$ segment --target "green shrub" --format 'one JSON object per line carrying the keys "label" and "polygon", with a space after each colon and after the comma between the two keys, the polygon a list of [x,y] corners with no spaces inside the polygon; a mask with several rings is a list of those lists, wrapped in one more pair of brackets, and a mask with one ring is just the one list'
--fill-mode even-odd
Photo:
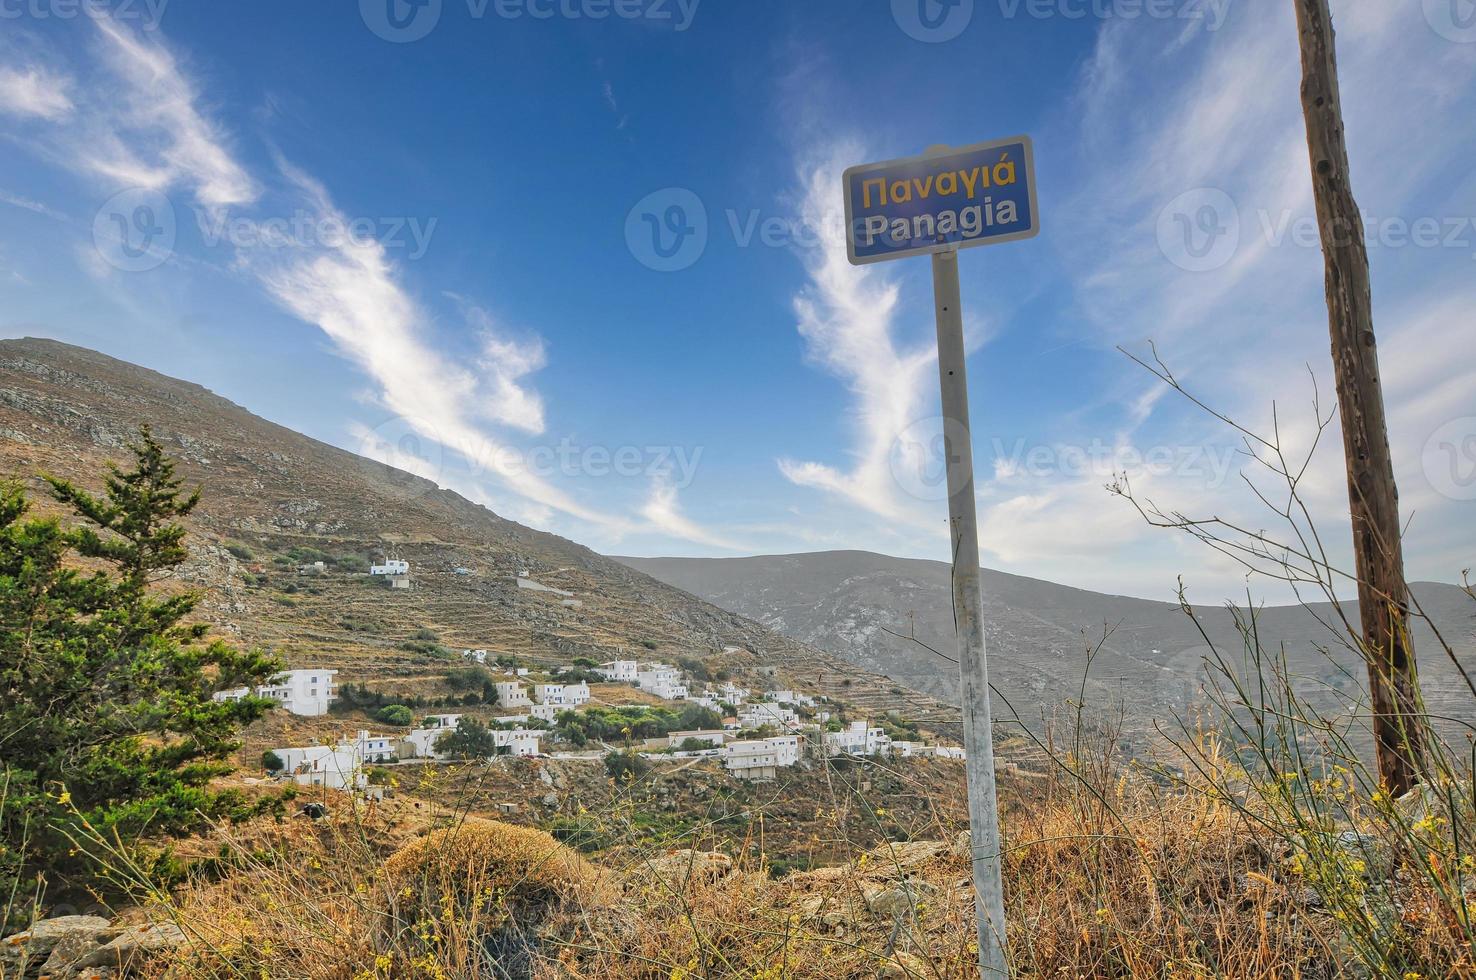
{"label": "green shrub", "polygon": [[399,727],[408,727],[413,724],[414,718],[412,710],[403,704],[393,704],[384,706],[376,711],[374,716],[376,720],[384,724]]}

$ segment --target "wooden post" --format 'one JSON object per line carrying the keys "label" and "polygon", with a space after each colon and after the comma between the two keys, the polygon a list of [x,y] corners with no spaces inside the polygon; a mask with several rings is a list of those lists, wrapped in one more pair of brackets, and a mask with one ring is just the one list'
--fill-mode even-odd
{"label": "wooden post", "polygon": [[1303,76],[1301,96],[1308,139],[1314,193],[1326,268],[1326,292],[1333,361],[1345,448],[1363,644],[1367,656],[1379,772],[1388,792],[1401,796],[1419,779],[1423,764],[1423,744],[1414,653],[1408,628],[1408,593],[1404,574],[1399,513],[1371,313],[1371,287],[1363,224],[1352,193],[1337,74],[1334,34],[1327,0],[1293,0],[1299,31]]}

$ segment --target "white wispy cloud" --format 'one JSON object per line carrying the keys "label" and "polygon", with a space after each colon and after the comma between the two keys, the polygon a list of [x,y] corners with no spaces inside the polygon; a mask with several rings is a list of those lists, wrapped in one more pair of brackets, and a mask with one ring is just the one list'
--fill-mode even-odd
{"label": "white wispy cloud", "polygon": [[676,489],[665,476],[657,475],[652,481],[649,496],[641,510],[641,514],[653,529],[677,538],[708,547],[729,551],[752,551],[750,547],[732,540],[720,532],[704,527],[686,516],[681,509]]}
{"label": "white wispy cloud", "polygon": [[[848,471],[820,462],[781,459],[778,464],[784,476],[794,483],[835,494],[872,513],[890,519],[912,521],[915,516],[897,485],[889,462],[898,436],[911,424],[928,415],[926,397],[937,356],[930,344],[911,351],[902,348],[895,335],[899,290],[897,283],[873,267],[854,267],[848,261],[844,241],[825,241],[803,256],[810,282],[792,302],[809,359],[846,383],[853,398],[854,463]],[[841,199],[840,175],[846,166],[867,157],[861,147],[850,143],[838,143],[809,154],[799,167],[799,219],[806,227],[831,228],[827,219]]]}
{"label": "white wispy cloud", "polygon": [[73,83],[69,76],[48,71],[40,66],[0,66],[0,112],[19,117],[34,117],[53,121],[63,119],[73,111],[74,105],[68,93]]}
{"label": "white wispy cloud", "polygon": [[104,40],[102,52],[122,85],[113,90],[107,110],[99,114],[104,132],[89,134],[87,142],[76,146],[84,165],[125,185],[158,189],[183,184],[191,189],[200,203],[212,209],[254,202],[261,193],[257,183],[231,153],[223,129],[204,116],[198,108],[199,95],[166,46],[104,18],[92,18]]}
{"label": "white wispy cloud", "polygon": [[[261,281],[271,296],[295,316],[320,328],[340,350],[376,382],[379,402],[421,435],[455,451],[477,472],[488,472],[519,495],[582,520],[619,529],[628,522],[583,504],[523,466],[523,454],[511,450],[476,423],[481,416],[536,433],[543,431],[542,402],[518,385],[518,380],[542,364],[542,345],[513,343],[492,334],[490,319],[481,313],[476,324],[484,341],[475,372],[436,350],[428,337],[429,318],[400,282],[382,243],[345,236],[342,240],[305,249],[241,251],[240,263]],[[320,183],[283,161],[280,167],[316,218],[343,227],[348,223]]]}

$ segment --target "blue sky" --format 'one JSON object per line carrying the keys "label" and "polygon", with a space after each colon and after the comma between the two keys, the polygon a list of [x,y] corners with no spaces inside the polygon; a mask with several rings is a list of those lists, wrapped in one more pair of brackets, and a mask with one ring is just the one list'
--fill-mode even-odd
{"label": "blue sky", "polygon": [[[1243,570],[1198,543],[1153,527],[1102,488],[1119,471],[1162,508],[1274,527],[1239,473],[1264,481],[1234,431],[1173,394],[1115,348],[1158,353],[1196,395],[1262,434],[1277,424],[1291,457],[1312,445],[1314,384],[1332,407],[1325,312],[1299,103],[1296,35],[1289,4],[1272,0],[869,0],[430,0],[324,4],[106,0],[85,12],[68,0],[6,0],[0,17],[0,332],[70,340],[204,385],[263,416],[328,442],[410,467],[509,516],[611,553],[726,555],[851,548],[944,559],[946,506],[930,455],[938,411],[927,261],[853,269],[837,231],[845,166],[1023,133],[1034,137],[1044,232],[1036,239],[962,254],[984,559],[990,566],[1106,591],[1169,598],[1181,573],[1196,600],[1214,601],[1243,591]],[[1356,192],[1370,223],[1377,317],[1412,577],[1454,580],[1476,552],[1476,261],[1476,28],[1469,0],[1350,0],[1334,3]],[[1331,542],[1346,540],[1346,497],[1334,424],[1302,483],[1312,513]],[[688,247],[664,263],[653,250],[646,214],[662,218],[683,203]]]}

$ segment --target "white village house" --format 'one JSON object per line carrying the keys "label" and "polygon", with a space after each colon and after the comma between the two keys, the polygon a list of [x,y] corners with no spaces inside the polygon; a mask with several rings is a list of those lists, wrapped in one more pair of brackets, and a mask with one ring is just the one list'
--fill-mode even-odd
{"label": "white village house", "polygon": [[687,698],[689,693],[688,688],[682,683],[681,672],[675,667],[660,663],[650,663],[638,666],[635,682],[639,688],[657,697],[668,700],[682,700]]}
{"label": "white village house", "polygon": [[796,712],[791,708],[771,702],[759,702],[746,705],[740,708],[737,717],[739,727],[743,729],[757,729],[767,725],[783,730],[789,730],[799,725],[799,718]]}
{"label": "white village house", "polygon": [[[330,702],[339,695],[334,680],[339,671],[320,669],[289,670],[272,677],[267,684],[256,687],[256,696],[273,701],[293,715],[308,717],[318,717],[328,713]],[[216,692],[212,699],[219,702],[243,699],[250,693],[250,688],[243,687]]]}
{"label": "white village house", "polygon": [[339,790],[363,788],[368,782],[362,771],[363,761],[358,742],[344,739],[335,746],[314,746],[302,748],[282,748],[273,750],[273,754],[283,763],[282,774],[303,786],[318,786]]}
{"label": "white village house", "polygon": [[533,690],[533,700],[540,705],[567,709],[579,707],[589,702],[591,698],[590,690],[587,684],[580,682],[573,684],[535,684]]}
{"label": "white village house", "polygon": [[846,729],[839,732],[826,732],[823,737],[823,744],[826,754],[832,757],[844,755],[869,756],[889,754],[891,741],[881,728],[871,728],[866,720],[852,722]]}
{"label": "white village house", "polygon": [[799,736],[788,735],[755,740],[733,741],[723,746],[722,757],[725,768],[739,778],[758,780],[770,780],[776,778],[778,769],[796,765],[799,759]]}
{"label": "white village house", "polygon": [[602,664],[593,670],[613,683],[635,683],[637,679],[638,665],[636,661],[630,660],[616,660]]}
{"label": "white village house", "polygon": [[529,707],[533,702],[523,684],[515,681],[503,681],[495,684],[499,705],[506,708]]}
{"label": "white village house", "polygon": [[408,561],[397,559],[387,559],[381,564],[371,565],[370,574],[374,576],[399,576],[408,575],[410,571],[410,565]]}

